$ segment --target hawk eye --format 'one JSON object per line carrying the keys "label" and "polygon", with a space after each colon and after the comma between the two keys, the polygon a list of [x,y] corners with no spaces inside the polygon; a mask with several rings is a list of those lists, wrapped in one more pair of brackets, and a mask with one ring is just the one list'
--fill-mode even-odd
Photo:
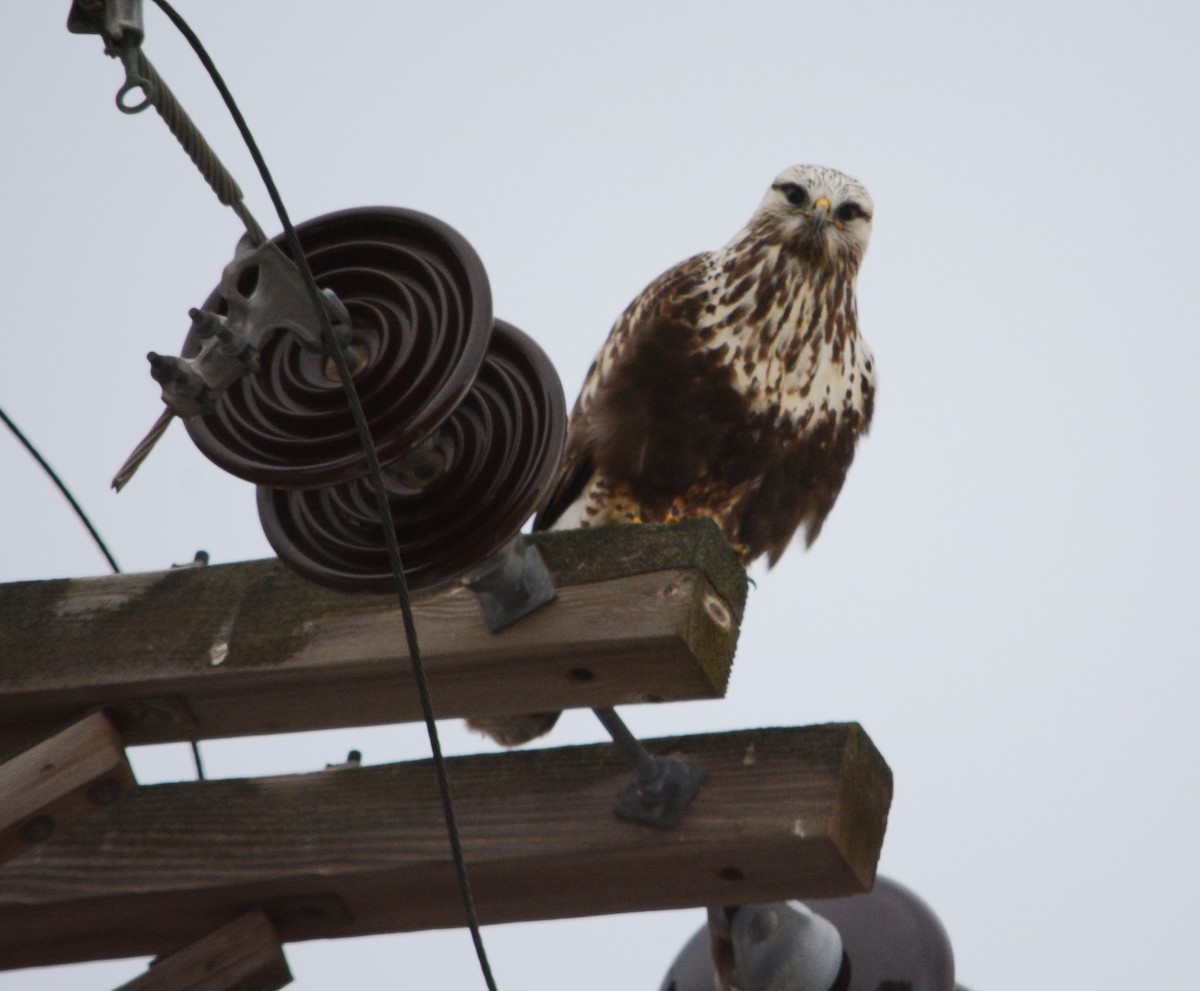
{"label": "hawk eye", "polygon": [[809,204],[809,196],[805,188],[795,183],[781,183],[775,187],[784,194],[787,199],[792,205],[803,208]]}
{"label": "hawk eye", "polygon": [[857,202],[849,201],[840,205],[834,212],[834,219],[839,222],[843,223],[847,223],[859,218],[867,218],[867,213]]}

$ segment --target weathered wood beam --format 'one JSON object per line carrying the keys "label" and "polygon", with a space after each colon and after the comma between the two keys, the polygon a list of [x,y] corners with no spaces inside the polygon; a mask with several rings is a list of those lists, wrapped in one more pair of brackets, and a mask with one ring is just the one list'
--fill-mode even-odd
{"label": "weathered wood beam", "polygon": [[[130,744],[397,722],[420,719],[400,615],[393,596],[341,594],[304,582],[274,560],[98,578],[0,585],[0,755],[92,709],[104,707]],[[472,594],[458,586],[418,600],[413,608],[433,698],[439,716],[490,715],[546,709],[719,697],[725,692],[746,591],[745,574],[713,524],[699,521],[667,527],[621,527],[538,535],[535,539],[559,587],[559,601],[497,634],[489,633]]]}
{"label": "weathered wood beam", "polygon": [[92,815],[137,785],[118,733],[104,714],[96,712],[0,763],[0,864],[41,843],[73,821]]}
{"label": "weathered wood beam", "polygon": [[253,909],[194,942],[153,962],[146,973],[120,987],[115,991],[275,991],[291,983],[292,977],[279,938],[270,921],[260,909]]}
{"label": "weathered wood beam", "polygon": [[[434,776],[428,761],[265,779],[194,782],[146,786],[0,870],[0,967],[10,968],[172,951],[255,905],[261,905],[284,941],[463,925]],[[453,758],[448,762],[462,837],[481,922],[490,923],[843,894],[867,890],[872,883],[891,796],[891,773],[860,726],[847,724],[785,729],[769,729],[648,741],[650,752],[675,755],[704,767],[709,775],[678,829],[662,831],[616,819],[612,807],[630,778],[630,768],[611,744]]]}

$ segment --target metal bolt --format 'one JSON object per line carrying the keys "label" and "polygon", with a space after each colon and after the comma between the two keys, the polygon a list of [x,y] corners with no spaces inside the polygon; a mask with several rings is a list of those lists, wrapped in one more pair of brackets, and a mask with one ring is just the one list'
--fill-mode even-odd
{"label": "metal bolt", "polygon": [[[366,345],[360,341],[355,341],[342,349],[343,358],[351,375],[357,375],[368,364],[370,353]],[[323,368],[323,374],[330,383],[340,383],[340,378],[335,360],[327,356],[324,361]]]}

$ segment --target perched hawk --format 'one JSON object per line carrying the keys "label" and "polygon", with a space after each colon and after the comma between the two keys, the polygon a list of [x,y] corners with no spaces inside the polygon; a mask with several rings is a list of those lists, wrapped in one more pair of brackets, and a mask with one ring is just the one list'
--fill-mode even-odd
{"label": "perched hawk", "polygon": [[[855,278],[870,237],[873,203],[864,186],[840,172],[820,166],[797,165],[779,174],[748,224],[722,249],[694,256],[666,272],[644,290],[620,316],[589,372],[570,420],[566,452],[552,495],[535,523],[538,529],[564,529],[628,522],[658,523],[702,516],[713,517],[746,564],[765,554],[774,565],[800,527],[811,546],[838,496],[860,436],[872,420],[875,376],[873,358],[857,329]],[[549,731],[557,713],[470,722],[504,745],[516,745]]]}

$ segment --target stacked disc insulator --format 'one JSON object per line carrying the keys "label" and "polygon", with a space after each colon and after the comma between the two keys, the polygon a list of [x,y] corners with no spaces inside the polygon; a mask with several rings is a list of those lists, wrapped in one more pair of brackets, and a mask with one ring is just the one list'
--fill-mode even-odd
{"label": "stacked disc insulator", "polygon": [[[322,216],[296,227],[302,248],[320,288],[333,290],[350,315],[348,354],[355,384],[378,450],[408,584],[414,590],[444,585],[472,569],[511,538],[546,496],[564,446],[566,405],[557,375],[542,350],[516,327],[493,319],[487,272],[469,243],[446,224],[417,212],[395,208],[362,208]],[[259,484],[258,505],[266,536],[281,559],[310,580],[345,590],[382,591],[392,587],[393,579],[365,457],[332,359],[283,328],[262,343],[256,373],[242,378],[222,395],[212,413],[185,421],[195,442],[210,459],[233,474]],[[221,314],[228,304],[214,291],[203,307]],[[190,334],[183,355],[195,354],[201,344]],[[253,292],[252,270],[238,289]]]}

